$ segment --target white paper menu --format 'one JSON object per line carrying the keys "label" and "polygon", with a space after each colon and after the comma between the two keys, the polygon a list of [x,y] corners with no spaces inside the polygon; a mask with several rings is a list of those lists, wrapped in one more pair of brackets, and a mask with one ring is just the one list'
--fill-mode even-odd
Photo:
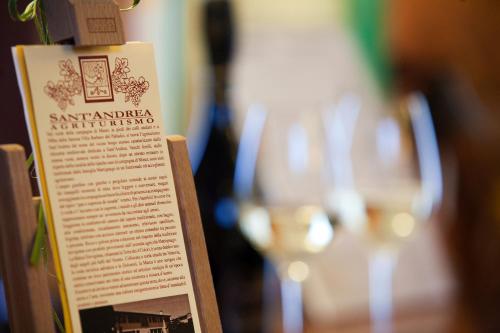
{"label": "white paper menu", "polygon": [[159,94],[152,44],[130,43],[122,46],[82,48],[67,46],[16,46],[13,50],[20,88],[23,96],[25,112],[34,152],[50,238],[61,288],[61,294],[67,331],[76,333],[117,332],[169,332],[170,325],[184,325],[193,332],[201,332],[181,225],[168,149],[164,136],[164,126],[160,112]]}

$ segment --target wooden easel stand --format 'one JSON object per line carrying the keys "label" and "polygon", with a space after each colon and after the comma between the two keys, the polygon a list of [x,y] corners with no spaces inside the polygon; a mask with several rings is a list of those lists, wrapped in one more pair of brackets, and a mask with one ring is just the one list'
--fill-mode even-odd
{"label": "wooden easel stand", "polygon": [[43,265],[31,266],[29,260],[33,244],[33,240],[37,226],[37,221],[34,207],[30,182],[25,163],[26,158],[24,150],[21,145],[0,145],[0,208],[0,247],[1,269],[6,291],[11,331],[16,332],[51,333],[55,332],[49,289],[47,273]]}

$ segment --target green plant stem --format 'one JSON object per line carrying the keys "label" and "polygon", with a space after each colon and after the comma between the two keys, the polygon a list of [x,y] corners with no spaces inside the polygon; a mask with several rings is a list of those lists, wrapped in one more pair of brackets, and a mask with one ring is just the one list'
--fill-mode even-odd
{"label": "green plant stem", "polygon": [[140,2],[140,0],[134,0],[132,4],[128,7],[121,9],[119,10],[126,11],[130,10],[136,7]]}
{"label": "green plant stem", "polygon": [[55,322],[57,327],[61,333],[65,333],[65,329],[64,326],[61,321],[56,311],[53,311],[53,315],[54,319]]}
{"label": "green plant stem", "polygon": [[44,6],[42,0],[33,0],[27,5],[21,14],[18,10],[18,5],[17,7],[18,0],[8,0],[8,8],[10,17],[15,21],[25,22],[33,20],[37,29],[41,42],[45,44],[50,44],[51,40],[49,35],[45,12]]}
{"label": "green plant stem", "polygon": [[46,243],[46,231],[44,215],[43,207],[41,202],[38,209],[38,220],[36,232],[32,250],[30,258],[30,265],[38,265],[41,257],[44,251]]}
{"label": "green plant stem", "polygon": [[28,157],[28,159],[26,161],[26,166],[28,170],[28,172],[31,168],[33,164],[34,160],[34,155],[32,152]]}

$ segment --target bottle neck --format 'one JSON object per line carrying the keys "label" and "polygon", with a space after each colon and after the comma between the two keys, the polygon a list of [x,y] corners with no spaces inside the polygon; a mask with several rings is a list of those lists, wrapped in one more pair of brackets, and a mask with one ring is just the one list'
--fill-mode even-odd
{"label": "bottle neck", "polygon": [[216,128],[221,129],[229,128],[231,125],[232,118],[227,96],[228,86],[228,65],[222,64],[212,66],[213,79],[212,94],[213,102],[210,108],[212,122]]}
{"label": "bottle neck", "polygon": [[213,126],[219,129],[223,129],[228,128],[231,126],[232,117],[231,112],[228,106],[224,104],[220,104],[214,103],[211,108],[211,117],[213,124]]}
{"label": "bottle neck", "polygon": [[225,64],[219,64],[217,65],[213,65],[212,70],[212,92],[215,104],[218,105],[227,105],[227,97],[229,69],[229,65]]}

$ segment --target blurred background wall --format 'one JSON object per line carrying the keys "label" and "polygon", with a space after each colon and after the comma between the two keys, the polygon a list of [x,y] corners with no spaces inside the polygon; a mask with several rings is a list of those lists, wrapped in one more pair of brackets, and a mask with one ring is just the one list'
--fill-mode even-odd
{"label": "blurred background wall", "polygon": [[[356,94],[375,114],[387,107],[385,95],[391,74],[396,94],[417,89],[427,94],[438,130],[442,152],[455,164],[445,171],[445,177],[453,182],[451,203],[439,217],[423,226],[422,232],[403,247],[394,281],[394,295],[398,332],[435,332],[460,331],[461,319],[453,318],[458,298],[465,309],[460,318],[473,317],[484,326],[472,332],[498,332],[498,320],[493,319],[499,310],[498,261],[498,194],[498,127],[500,90],[499,5],[490,1],[372,0],[300,1],[231,0],[234,13],[235,29],[232,61],[223,72],[224,101],[216,100],[214,87],[222,72],[208,58],[205,21],[207,0],[145,0],[135,9],[123,14],[128,39],[154,42],[163,110],[168,133],[188,134],[191,158],[197,172],[197,183],[225,332],[280,332],[279,288],[275,272],[266,271],[260,257],[238,233],[231,190],[236,148],[249,109],[256,103],[262,104],[285,119],[291,112],[308,112],[333,105],[346,94]],[[369,332],[368,303],[368,253],[361,241],[342,228],[337,228],[332,244],[310,261],[311,274],[304,284],[304,303],[309,332]],[[1,11],[0,86],[4,99],[2,120],[0,124],[0,143],[18,142],[30,151],[9,46],[37,43],[34,26],[10,21],[5,5]],[[210,133],[219,133],[226,145],[208,144]],[[214,184],[225,184],[220,192]],[[220,219],[220,211],[231,218]],[[214,120],[213,113],[223,116]]]}

